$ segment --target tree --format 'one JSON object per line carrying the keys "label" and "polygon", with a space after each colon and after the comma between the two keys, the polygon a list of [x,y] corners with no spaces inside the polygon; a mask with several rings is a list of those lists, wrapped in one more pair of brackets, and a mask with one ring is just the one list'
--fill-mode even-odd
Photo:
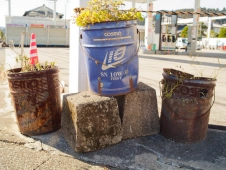
{"label": "tree", "polygon": [[215,30],[211,30],[210,35],[211,38],[217,38],[218,36],[219,35],[215,32],[213,31]]}
{"label": "tree", "polygon": [[226,38],[226,28],[221,28],[220,32],[218,36],[218,38]]}
{"label": "tree", "polygon": [[181,32],[181,37],[186,38],[188,37],[188,26],[185,26]]}
{"label": "tree", "polygon": [[201,35],[199,30],[199,36],[201,37],[205,37],[206,36],[204,32],[209,28],[202,22],[201,25]]}
{"label": "tree", "polygon": [[4,38],[4,34],[2,30],[0,30],[0,39],[3,40]]}

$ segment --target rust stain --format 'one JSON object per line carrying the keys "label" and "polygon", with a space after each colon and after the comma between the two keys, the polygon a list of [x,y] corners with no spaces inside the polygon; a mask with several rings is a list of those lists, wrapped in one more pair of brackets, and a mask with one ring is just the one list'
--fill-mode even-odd
{"label": "rust stain", "polygon": [[134,89],[134,86],[132,77],[130,76],[129,80],[130,90]]}
{"label": "rust stain", "polygon": [[102,95],[100,94],[102,94],[101,91],[101,87],[102,89],[101,84],[101,79],[102,78],[98,77],[98,94]]}
{"label": "rust stain", "polygon": [[60,86],[58,80],[58,73],[59,71],[57,67],[52,69],[46,70],[42,72],[33,72],[25,73],[21,74],[21,73],[8,74],[8,79],[10,91],[13,97],[12,97],[15,109],[15,113],[17,118],[19,129],[22,134],[33,135],[38,135],[47,133],[59,129],[61,125],[61,118],[60,95]]}
{"label": "rust stain", "polygon": [[[162,107],[160,119],[160,134],[168,138],[178,142],[188,143],[192,143],[201,141],[205,139],[207,135],[208,124],[210,112],[211,107],[214,102],[213,95],[214,97],[214,91],[215,83],[216,79],[200,78],[195,78],[190,74],[183,73],[179,71],[164,69],[165,74],[163,74],[163,82],[162,95],[166,94],[166,90],[170,88],[175,87],[173,90],[173,95],[169,98],[163,98],[162,103]],[[187,76],[185,80],[176,87],[177,81],[180,76]],[[187,80],[191,79],[191,81]]]}

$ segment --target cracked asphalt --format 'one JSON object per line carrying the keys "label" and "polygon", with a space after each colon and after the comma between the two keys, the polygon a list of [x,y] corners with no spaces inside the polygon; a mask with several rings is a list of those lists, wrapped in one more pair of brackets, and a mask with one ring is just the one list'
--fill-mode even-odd
{"label": "cracked asphalt", "polygon": [[[94,152],[86,153],[77,153],[73,151],[64,139],[62,134],[61,129],[52,133],[36,136],[25,136],[20,134],[17,125],[9,93],[8,85],[6,79],[1,79],[0,92],[0,170],[26,170],[30,169],[37,170],[47,170],[51,169],[55,170],[59,169],[70,170],[105,170],[109,169],[116,170],[125,170],[129,169],[134,170],[190,170],[223,170],[226,166],[226,130],[209,129],[207,137],[204,141],[191,144],[185,144],[174,142],[165,138],[159,134],[155,135],[124,140],[118,144]],[[56,53],[56,58],[60,59],[59,55],[68,56],[68,49],[47,48],[40,50],[40,56],[47,56],[51,57]],[[146,73],[145,69],[149,70],[149,65],[142,65],[150,59],[145,59],[148,55],[143,55],[140,61],[141,65],[141,80],[146,80],[151,86],[152,82],[146,77],[151,75],[155,79],[159,79],[151,73]],[[61,79],[64,79],[67,88],[68,81],[67,63],[69,59],[61,58],[62,64],[60,64],[62,68]],[[0,47],[0,64],[5,62],[4,55],[4,49]],[[210,121],[217,124],[219,119],[223,121],[220,125],[226,125],[225,118],[220,117]],[[217,110],[222,111],[226,107],[224,105]],[[154,58],[157,56],[149,56]],[[225,112],[220,116],[224,116]]]}

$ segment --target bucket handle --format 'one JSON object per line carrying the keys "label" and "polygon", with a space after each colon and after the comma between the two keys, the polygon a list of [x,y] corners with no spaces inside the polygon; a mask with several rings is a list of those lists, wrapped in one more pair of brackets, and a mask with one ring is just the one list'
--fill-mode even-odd
{"label": "bucket handle", "polygon": [[163,80],[159,81],[159,88],[160,92],[160,96],[163,100],[162,93],[162,89],[161,84]]}
{"label": "bucket handle", "polygon": [[[200,116],[196,117],[193,119],[188,119],[191,120],[195,120],[195,119],[203,116],[207,113],[209,112],[213,105],[215,101],[215,88],[213,89],[214,91],[213,96],[214,98],[212,104],[208,110],[203,114]],[[162,99],[163,100],[164,100],[162,96],[162,89],[161,85],[162,81],[159,81],[160,95],[160,96]],[[174,112],[172,113],[176,114],[179,118],[180,117],[179,114],[178,114]],[[181,119],[184,120],[189,120],[187,119]]]}
{"label": "bucket handle", "polygon": [[139,39],[138,43],[139,41],[137,49],[133,55],[133,57],[132,57],[126,62],[122,64],[123,63],[119,63],[114,65],[109,65],[105,64],[102,62],[93,58],[93,57],[88,54],[88,52],[86,52],[82,45],[81,41],[82,37],[82,34],[80,34],[79,43],[81,48],[85,54],[97,64],[101,64],[107,66],[107,67],[111,67],[116,68],[114,67],[124,65],[130,62],[135,58],[137,53],[138,53],[140,45],[140,33],[137,28],[137,32],[139,35]]}

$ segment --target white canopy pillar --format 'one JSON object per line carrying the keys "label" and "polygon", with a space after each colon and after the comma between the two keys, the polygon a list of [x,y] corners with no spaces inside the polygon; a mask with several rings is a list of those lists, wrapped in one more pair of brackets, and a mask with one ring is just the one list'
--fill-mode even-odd
{"label": "white canopy pillar", "polygon": [[[145,45],[146,49],[148,49],[148,45],[151,44],[153,44],[153,20],[152,22],[153,18],[151,17],[153,17],[152,13],[148,13],[147,16],[147,18],[145,18]],[[153,11],[153,1],[155,0],[147,0],[147,11]]]}
{"label": "white canopy pillar", "polygon": [[56,1],[58,0],[54,0],[54,6],[53,17],[54,25],[56,25]]}
{"label": "white canopy pillar", "polygon": [[207,37],[208,43],[207,43],[209,47],[210,36],[211,30],[211,26],[212,18],[211,17],[207,18],[209,19],[208,22],[208,32]]}
{"label": "white canopy pillar", "polygon": [[11,0],[8,0],[8,23],[11,23]]}
{"label": "white canopy pillar", "polygon": [[[87,71],[86,72],[85,58],[83,50],[81,49],[80,38],[80,28],[76,26],[77,25],[72,23],[75,21],[71,21],[70,24],[70,44],[69,63],[69,92],[72,93],[77,93],[79,92],[88,90]],[[70,5],[74,7],[72,8],[81,7],[86,7],[87,5],[88,0],[77,0],[75,1],[70,1]],[[72,16],[73,12],[73,10],[71,14]]]}
{"label": "white canopy pillar", "polygon": [[135,0],[132,0],[132,8],[135,8]]}
{"label": "white canopy pillar", "polygon": [[[192,35],[193,33],[192,38],[191,47],[192,45],[191,50],[191,52],[195,52],[196,51],[197,35],[197,28],[199,27],[197,27],[199,24],[199,16],[201,15],[195,14],[193,16],[193,28],[194,32],[193,30]],[[201,12],[200,5],[200,0],[195,0],[195,3],[194,12]]]}

